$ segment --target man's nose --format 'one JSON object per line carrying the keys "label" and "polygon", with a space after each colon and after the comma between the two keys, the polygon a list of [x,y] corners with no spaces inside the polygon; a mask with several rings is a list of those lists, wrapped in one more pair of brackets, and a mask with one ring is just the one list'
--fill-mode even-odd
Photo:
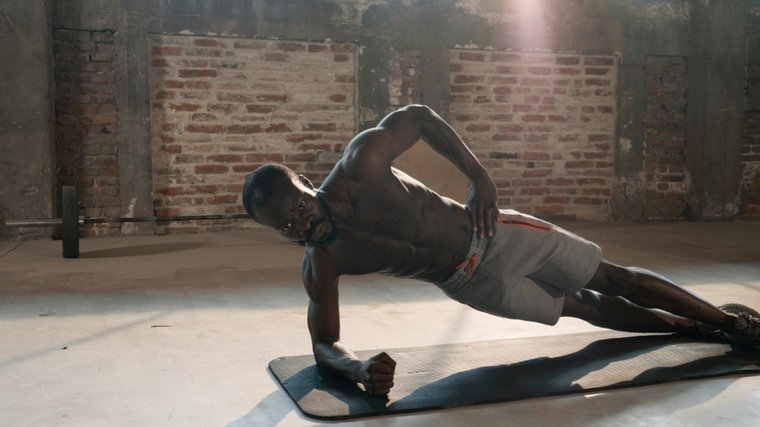
{"label": "man's nose", "polygon": [[311,225],[312,221],[311,217],[307,217],[301,222],[299,226],[298,233],[301,236],[305,236],[311,228]]}

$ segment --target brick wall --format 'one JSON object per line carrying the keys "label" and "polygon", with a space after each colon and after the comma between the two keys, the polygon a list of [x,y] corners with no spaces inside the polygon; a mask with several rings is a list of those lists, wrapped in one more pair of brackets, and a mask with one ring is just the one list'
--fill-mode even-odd
{"label": "brick wall", "polygon": [[648,219],[668,220],[683,219],[686,208],[686,157],[687,61],[685,57],[662,56],[648,56],[645,61],[645,128],[643,162],[645,190],[644,216]]}
{"label": "brick wall", "polygon": [[760,63],[755,62],[748,65],[747,95],[747,107],[744,124],[744,143],[742,149],[742,171],[741,194],[741,215],[749,217],[760,217]]}
{"label": "brick wall", "polygon": [[[152,43],[151,86],[154,181],[154,204],[157,215],[243,214],[240,195],[245,176],[261,164],[270,161],[280,162],[307,176],[318,186],[326,176],[355,132],[355,49],[354,45],[189,36],[156,36]],[[191,232],[211,229],[222,230],[250,225],[250,221],[204,222],[167,224],[159,232]]]}
{"label": "brick wall", "polygon": [[450,51],[450,113],[452,124],[490,172],[499,189],[500,205],[551,219],[588,219],[603,220],[609,218],[613,170],[613,137],[615,129],[616,61],[613,56],[599,56],[455,49]]}
{"label": "brick wall", "polygon": [[[114,72],[114,33],[109,31],[88,31],[54,30],[55,77],[56,143],[58,165],[58,186],[72,185],[77,187],[81,215],[115,217],[120,216],[119,180],[118,175],[118,145],[117,140],[118,124],[115,97]],[[120,233],[120,223],[88,225],[82,228],[84,235],[112,235]]]}

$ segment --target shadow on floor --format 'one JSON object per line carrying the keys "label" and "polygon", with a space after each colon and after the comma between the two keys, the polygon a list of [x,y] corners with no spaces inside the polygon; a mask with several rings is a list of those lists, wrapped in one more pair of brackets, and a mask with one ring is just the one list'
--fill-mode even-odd
{"label": "shadow on floor", "polygon": [[181,243],[164,243],[143,245],[129,246],[82,252],[80,254],[80,258],[90,259],[124,257],[157,255],[197,249],[214,246],[204,242],[183,242]]}

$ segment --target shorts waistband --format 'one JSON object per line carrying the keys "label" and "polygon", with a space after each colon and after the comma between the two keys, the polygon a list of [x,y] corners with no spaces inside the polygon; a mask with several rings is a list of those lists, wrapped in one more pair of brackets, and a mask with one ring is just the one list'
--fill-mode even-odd
{"label": "shorts waistband", "polygon": [[460,289],[470,280],[482,259],[482,256],[486,249],[489,238],[487,237],[482,240],[478,240],[477,232],[473,232],[471,237],[470,246],[467,257],[457,267],[457,268],[448,279],[436,285],[447,294],[453,293]]}

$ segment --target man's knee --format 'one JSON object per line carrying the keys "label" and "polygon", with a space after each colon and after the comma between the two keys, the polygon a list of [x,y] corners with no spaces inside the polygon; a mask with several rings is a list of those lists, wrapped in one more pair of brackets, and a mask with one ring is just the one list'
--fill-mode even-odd
{"label": "man's knee", "polygon": [[596,273],[587,287],[588,288],[609,296],[620,296],[625,297],[637,292],[640,287],[640,283],[638,275],[635,268],[624,267],[613,264],[603,260]]}

